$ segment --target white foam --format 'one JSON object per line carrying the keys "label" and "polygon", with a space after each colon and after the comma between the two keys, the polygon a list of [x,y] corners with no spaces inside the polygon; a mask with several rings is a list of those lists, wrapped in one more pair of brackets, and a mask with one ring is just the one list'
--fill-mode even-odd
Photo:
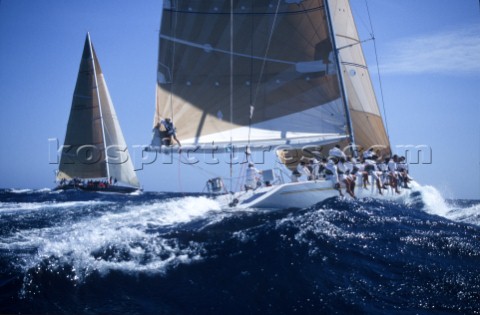
{"label": "white foam", "polygon": [[462,208],[455,206],[457,205],[452,205],[453,209],[449,212],[447,216],[451,219],[457,221],[469,223],[477,225],[480,225],[480,203],[479,203],[472,206],[466,208]]}
{"label": "white foam", "polygon": [[42,210],[47,209],[57,209],[61,208],[64,209],[84,206],[102,204],[107,204],[110,202],[100,201],[71,201],[69,202],[0,202],[0,213],[15,212],[25,212]]}
{"label": "white foam", "polygon": [[220,204],[215,200],[204,197],[185,197],[166,202],[160,206],[164,209],[164,210],[159,218],[163,224],[173,224],[190,221],[195,218],[203,216],[212,211],[220,211],[221,209]]}
{"label": "white foam", "polygon": [[447,202],[439,191],[435,187],[426,185],[427,186],[423,186],[418,185],[414,188],[421,193],[421,198],[424,205],[424,211],[428,213],[440,216],[448,219],[454,221],[464,222],[473,224],[480,225],[480,204],[477,204],[470,207],[463,208]]}
{"label": "white foam", "polygon": [[23,194],[33,192],[33,190],[31,189],[17,189],[13,188],[9,190],[9,192],[19,194]]}
{"label": "white foam", "polygon": [[451,209],[444,199],[440,192],[434,187],[426,185],[427,186],[418,186],[417,188],[421,193],[423,202],[425,205],[425,209],[428,213],[446,217]]}
{"label": "white foam", "polygon": [[53,191],[49,188],[42,188],[35,191],[36,192],[41,192],[41,193],[45,192],[49,192]]}
{"label": "white foam", "polygon": [[[205,216],[212,211],[220,213],[221,209],[216,201],[203,197],[185,197],[160,202],[135,205],[124,204],[122,208],[112,207],[112,211],[103,213],[96,217],[86,217],[74,223],[65,221],[63,225],[52,227],[24,230],[0,241],[0,248],[14,250],[26,249],[34,254],[24,256],[18,263],[26,270],[35,268],[45,259],[49,260],[54,268],[66,263],[75,269],[75,280],[81,280],[92,271],[96,271],[103,275],[111,270],[120,270],[126,272],[145,272],[160,273],[165,272],[167,268],[183,263],[188,263],[201,259],[204,252],[202,244],[191,241],[185,244],[170,236],[166,238],[162,236],[163,228],[174,224],[185,223]],[[40,203],[28,206],[23,204],[17,206],[31,209],[45,207],[45,204]],[[67,202],[54,205],[65,207],[71,203]],[[78,202],[71,202],[78,207]]]}

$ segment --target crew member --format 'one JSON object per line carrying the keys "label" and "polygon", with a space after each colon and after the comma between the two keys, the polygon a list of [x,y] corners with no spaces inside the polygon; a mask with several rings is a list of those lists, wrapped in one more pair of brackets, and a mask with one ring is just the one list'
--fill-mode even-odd
{"label": "crew member", "polygon": [[166,118],[166,119],[161,121],[161,124],[165,127],[168,137],[169,135],[170,140],[170,144],[172,144],[172,138],[177,142],[179,146],[181,146],[180,141],[177,139],[176,134],[176,128],[170,118]]}
{"label": "crew member", "polygon": [[257,188],[260,177],[261,172],[259,170],[255,168],[253,163],[249,163],[248,167],[246,171],[245,190],[248,191],[249,189],[254,190]]}

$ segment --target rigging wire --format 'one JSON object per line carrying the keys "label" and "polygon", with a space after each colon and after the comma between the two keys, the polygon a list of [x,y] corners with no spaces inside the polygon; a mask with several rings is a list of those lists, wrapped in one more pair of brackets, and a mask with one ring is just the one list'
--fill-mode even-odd
{"label": "rigging wire", "polygon": [[387,115],[384,98],[383,87],[380,71],[377,49],[372,22],[369,8],[368,4],[368,0],[365,0],[365,4],[367,12],[369,24],[370,24],[371,37],[373,40],[373,44],[376,62],[377,68],[377,73],[379,82],[380,94],[382,105],[383,111],[385,118],[385,126],[386,130],[387,138],[390,139],[389,134],[388,122]]}
{"label": "rigging wire", "polygon": [[265,48],[265,53],[263,57],[262,63],[259,75],[258,83],[254,94],[253,102],[253,106],[255,106],[256,101],[260,88],[260,84],[264,71],[267,57],[272,39],[279,10],[281,0],[278,0],[276,9],[269,36],[266,49]]}
{"label": "rigging wire", "polygon": [[[233,21],[234,16],[233,11],[233,0],[231,0],[230,3],[230,122],[233,126]],[[234,177],[233,176],[233,141],[232,130],[230,130],[230,178]],[[230,190],[232,190],[232,181],[230,181]]]}
{"label": "rigging wire", "polygon": [[[179,159],[178,161],[178,165],[177,176],[179,188],[179,191],[183,193],[183,189],[181,173],[181,164],[182,164]],[[181,157],[181,152],[179,154]]]}
{"label": "rigging wire", "polygon": [[265,68],[266,61],[273,35],[278,15],[281,0],[278,0],[271,29],[270,30],[269,36],[267,44],[263,58],[262,63],[259,74],[258,81],[253,97],[253,101],[251,106],[255,107],[257,97],[260,90],[260,84]]}
{"label": "rigging wire", "polygon": [[[174,96],[173,92],[174,84],[174,68],[175,64],[176,46],[176,41],[174,41],[172,50],[171,78],[170,76],[171,83],[170,86],[170,100],[169,98],[170,112],[171,118],[173,125],[175,122],[174,117],[173,102]],[[181,177],[181,164],[182,164],[178,158],[177,180],[178,178],[179,191],[183,193],[183,187]],[[174,38],[176,38],[176,34],[178,19],[178,10],[175,10],[174,18],[173,33]],[[180,158],[182,154],[180,150],[179,154]]]}
{"label": "rigging wire", "polygon": [[[251,95],[251,103],[249,109],[249,117],[247,146],[245,150],[246,160],[247,164],[251,158],[250,150],[251,132],[251,126],[254,112],[257,98],[260,90],[261,81],[265,68],[268,53],[269,53],[270,46],[272,39],[277,19],[280,6],[281,0],[277,0],[277,5],[275,11],[274,17],[270,31],[264,55],[262,59],[262,63],[259,74],[257,83],[253,97]],[[249,91],[252,92],[252,86]],[[251,82],[251,87],[253,83]],[[253,25],[252,28],[253,31]]]}

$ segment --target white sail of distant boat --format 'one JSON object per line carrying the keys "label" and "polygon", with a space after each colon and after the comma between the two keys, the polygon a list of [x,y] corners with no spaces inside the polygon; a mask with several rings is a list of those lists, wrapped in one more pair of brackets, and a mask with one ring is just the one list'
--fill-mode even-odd
{"label": "white sail of distant boat", "polygon": [[[344,146],[353,145],[353,155],[373,147],[379,155],[390,154],[390,144],[377,102],[348,0],[239,0],[221,1],[165,0],[159,42],[156,105],[154,120],[155,131],[151,148],[163,149],[161,119],[170,118],[174,121],[178,138],[184,146],[193,146],[196,152],[222,146],[248,147],[247,151],[275,147],[278,156],[287,167],[293,170],[303,156],[327,157],[329,148],[337,144]],[[280,193],[289,194],[290,204],[304,205],[312,201],[301,202],[303,197],[293,198],[294,191],[322,191],[328,188],[317,183],[288,183],[262,190],[262,197],[252,195],[250,206],[281,206]],[[278,201],[261,203],[256,202],[269,196]],[[320,201],[317,193],[312,199]]]}
{"label": "white sail of distant boat", "polygon": [[85,190],[99,190],[123,192],[131,192],[139,189],[140,185],[134,170],[133,166],[105,80],[89,34],[87,34],[72,102],[64,144],[62,151],[57,179],[60,183],[58,189],[73,188],[81,188]]}

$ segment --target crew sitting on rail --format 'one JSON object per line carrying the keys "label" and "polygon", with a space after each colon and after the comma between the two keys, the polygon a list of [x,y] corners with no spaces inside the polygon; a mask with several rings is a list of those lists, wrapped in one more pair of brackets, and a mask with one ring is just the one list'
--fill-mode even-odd
{"label": "crew sitting on rail", "polygon": [[387,163],[389,180],[390,180],[390,186],[394,189],[396,193],[401,193],[398,189],[398,176],[397,167],[398,157],[397,155],[393,155],[393,157],[389,159]]}
{"label": "crew sitting on rail", "polygon": [[308,166],[311,173],[311,175],[309,178],[309,180],[316,180],[319,178],[319,174],[320,164],[318,160],[314,158],[313,158],[309,160],[309,166]]}
{"label": "crew sitting on rail", "polygon": [[373,148],[369,148],[369,149],[363,152],[363,159],[365,159],[363,160],[372,159],[374,154]]}
{"label": "crew sitting on rail", "polygon": [[340,196],[343,196],[341,184],[345,185],[347,193],[353,198],[355,198],[355,188],[358,176],[365,190],[370,183],[369,178],[371,177],[380,195],[383,195],[383,190],[390,186],[396,193],[400,193],[399,187],[408,188],[408,183],[411,179],[408,174],[408,166],[405,162],[405,157],[399,157],[395,155],[385,158],[379,158],[373,153],[373,149],[364,152],[361,156],[366,157],[359,162],[354,158],[345,155],[338,145],[330,150],[328,160],[322,157],[321,162],[314,158],[309,159],[308,164],[302,159],[295,170],[292,173],[292,182],[298,182],[299,177],[306,176],[308,180],[315,180],[323,178],[332,182],[334,188],[339,191]]}
{"label": "crew sitting on rail", "polygon": [[403,157],[400,157],[398,162],[397,165],[397,170],[399,178],[399,180],[404,188],[409,188],[408,184],[410,181],[411,180],[408,174],[408,164],[405,163],[405,157],[401,156]]}
{"label": "crew sitting on rail", "polygon": [[299,179],[300,180],[303,178],[307,180],[309,180],[311,177],[311,171],[309,168],[309,167],[304,160],[301,160],[296,169],[299,174],[300,174]]}
{"label": "crew sitting on rail", "polygon": [[[364,169],[363,174],[367,173],[367,176],[371,176],[375,182],[380,194],[382,194],[382,189],[387,189],[388,184],[396,193],[400,193],[399,189],[399,185],[404,188],[408,188],[407,184],[411,179],[408,175],[408,166],[405,162],[405,157],[398,157],[398,155],[392,155],[394,156],[378,159],[377,155],[373,155],[372,158],[366,158],[363,164]],[[364,177],[363,187],[366,188],[367,184],[365,174]]]}
{"label": "crew sitting on rail", "polygon": [[375,161],[377,158],[377,156],[373,154],[372,159],[366,159],[365,162],[365,167],[364,169],[367,174],[372,177],[373,182],[376,184],[378,191],[380,195],[383,195],[382,190],[382,186],[380,182],[379,172],[376,164]]}
{"label": "crew sitting on rail", "polygon": [[325,172],[326,178],[327,180],[331,180],[334,188],[339,191],[340,196],[344,197],[343,196],[343,195],[340,184],[336,163],[338,161],[335,157],[331,157],[327,162],[325,166]]}
{"label": "crew sitting on rail", "polygon": [[337,170],[339,178],[339,181],[344,183],[346,188],[347,193],[353,198],[355,198],[354,191],[355,183],[351,178],[349,175],[349,171],[345,165],[346,161],[343,157],[338,160],[337,165]]}
{"label": "crew sitting on rail", "polygon": [[346,157],[345,153],[341,150],[339,145],[337,144],[336,146],[329,150],[329,157],[333,157],[337,158],[337,162],[338,160],[338,159],[342,158],[346,159]]}
{"label": "crew sitting on rail", "polygon": [[357,178],[357,174],[359,170],[359,169],[356,164],[356,159],[349,156],[347,156],[347,158],[345,162],[344,161],[344,165],[346,169],[346,175],[348,180],[349,180],[352,193],[354,194]]}

